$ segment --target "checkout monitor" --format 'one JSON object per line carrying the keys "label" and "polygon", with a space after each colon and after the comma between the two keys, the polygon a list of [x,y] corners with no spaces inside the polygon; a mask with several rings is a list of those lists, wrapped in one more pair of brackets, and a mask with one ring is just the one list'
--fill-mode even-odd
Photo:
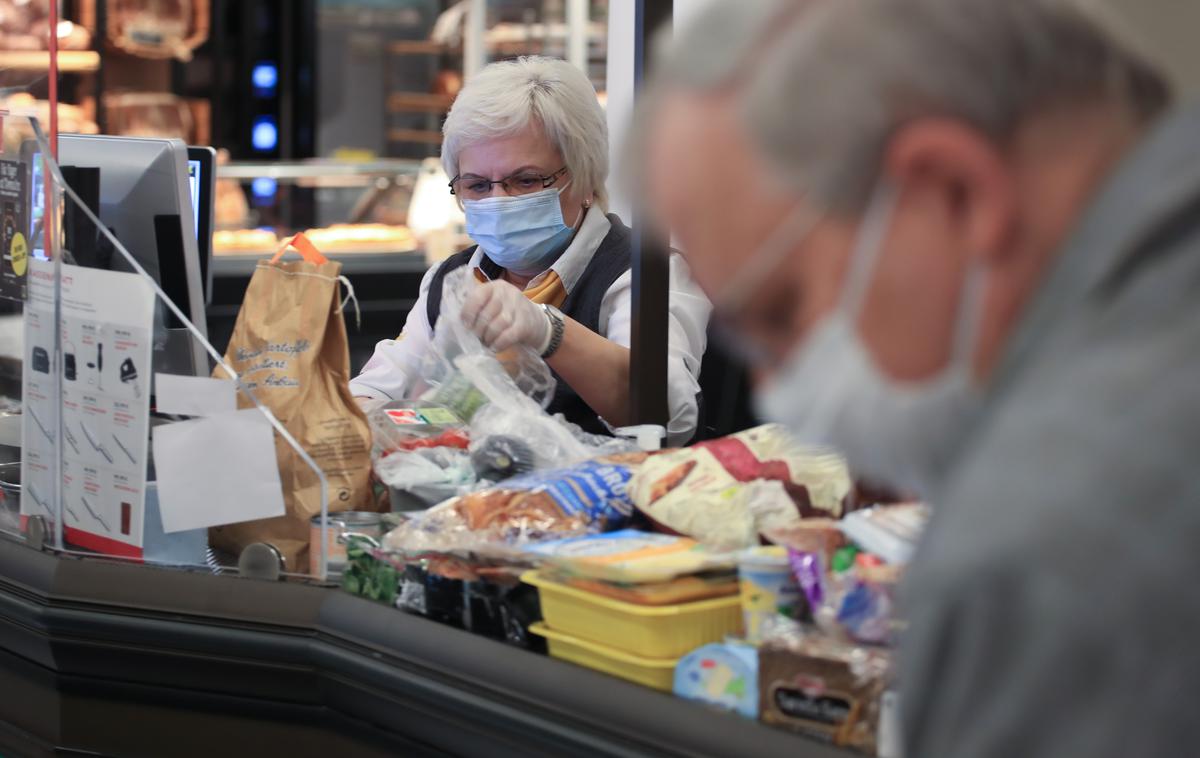
{"label": "checkout monitor", "polygon": [[[202,264],[198,234],[205,231],[205,254],[211,237],[213,162],[200,151],[190,156],[188,147],[180,140],[63,134],[59,136],[59,165],[99,169],[99,218],[202,333],[206,333],[205,294],[208,266]],[[209,363],[204,349],[160,302],[156,310],[154,372],[207,376]],[[118,253],[113,255],[110,266],[113,270],[133,270]],[[33,160],[34,171],[39,171],[42,162]],[[198,161],[194,174],[189,159]],[[34,176],[34,187],[41,177]]]}

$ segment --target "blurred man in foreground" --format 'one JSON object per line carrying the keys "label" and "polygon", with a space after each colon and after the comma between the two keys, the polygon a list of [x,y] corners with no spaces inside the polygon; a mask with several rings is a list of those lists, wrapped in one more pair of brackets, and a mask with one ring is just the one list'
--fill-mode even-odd
{"label": "blurred man in foreground", "polygon": [[644,129],[650,195],[722,318],[771,374],[757,396],[760,411],[810,441],[837,445],[861,474],[923,495],[936,509],[929,531],[908,573],[900,675],[908,756],[1174,756],[1200,743],[1200,600],[1190,584],[1200,566],[1200,131],[1200,109],[1169,109],[1170,94],[1161,76],[1071,5],[1053,0],[762,0],[721,4],[676,37],[663,58]]}

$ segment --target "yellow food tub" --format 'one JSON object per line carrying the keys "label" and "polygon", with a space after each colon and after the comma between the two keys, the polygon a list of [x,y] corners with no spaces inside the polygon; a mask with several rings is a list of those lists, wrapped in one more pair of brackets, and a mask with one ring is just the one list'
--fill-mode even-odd
{"label": "yellow food tub", "polygon": [[705,644],[724,640],[726,636],[740,633],[742,625],[741,597],[734,596],[663,606],[648,606],[625,602],[571,587],[545,578],[538,572],[528,572],[521,579],[538,588],[542,613],[546,625],[555,632],[617,649],[636,656],[653,659],[676,659]]}
{"label": "yellow food tub", "polygon": [[673,690],[674,672],[679,659],[655,659],[636,656],[614,648],[574,637],[551,629],[543,623],[535,623],[528,628],[531,633],[547,639],[549,653],[552,657],[572,663],[659,690],[669,692]]}

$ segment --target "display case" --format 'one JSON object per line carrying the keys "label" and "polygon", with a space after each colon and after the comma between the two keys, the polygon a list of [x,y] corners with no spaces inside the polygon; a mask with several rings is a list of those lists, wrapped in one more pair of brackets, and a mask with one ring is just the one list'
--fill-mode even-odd
{"label": "display case", "polygon": [[353,368],[362,366],[377,341],[398,335],[408,311],[417,297],[421,277],[429,265],[470,243],[462,231],[462,215],[445,186],[444,174],[436,161],[381,160],[354,162],[316,159],[292,162],[234,162],[219,166],[214,214],[213,265],[213,298],[208,310],[209,333],[218,349],[223,349],[234,323],[247,283],[258,261],[271,255],[292,235],[303,231],[324,255],[339,262],[354,291],[358,307],[346,310]]}

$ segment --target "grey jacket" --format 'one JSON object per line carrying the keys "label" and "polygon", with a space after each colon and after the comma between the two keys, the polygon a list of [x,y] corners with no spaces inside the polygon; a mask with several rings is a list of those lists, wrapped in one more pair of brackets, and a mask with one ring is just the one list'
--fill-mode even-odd
{"label": "grey jacket", "polygon": [[957,458],[934,490],[935,515],[909,574],[904,597],[910,624],[903,640],[900,673],[907,758],[1200,756],[1200,486],[1200,108],[1190,108],[1163,118],[1120,164],[1089,206],[1017,328],[987,395],[985,411],[963,438]]}

